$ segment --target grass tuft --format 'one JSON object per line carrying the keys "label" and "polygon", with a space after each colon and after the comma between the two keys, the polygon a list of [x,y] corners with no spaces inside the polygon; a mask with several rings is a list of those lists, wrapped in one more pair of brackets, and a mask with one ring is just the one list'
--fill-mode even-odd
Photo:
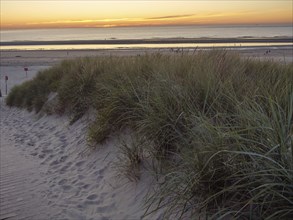
{"label": "grass tuft", "polygon": [[139,181],[140,177],[140,173],[141,165],[143,158],[143,145],[145,144],[137,139],[138,138],[134,139],[133,138],[129,141],[122,141],[121,145],[119,147],[119,151],[118,160],[115,164],[117,171],[119,177],[125,178],[125,177],[130,181],[136,182]]}

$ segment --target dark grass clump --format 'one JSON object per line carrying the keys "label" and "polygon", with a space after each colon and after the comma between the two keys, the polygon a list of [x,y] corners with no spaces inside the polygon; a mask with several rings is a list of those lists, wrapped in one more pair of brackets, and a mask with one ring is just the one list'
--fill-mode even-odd
{"label": "dark grass clump", "polygon": [[72,115],[71,122],[72,124],[74,122],[84,115],[87,110],[88,110],[93,99],[93,95],[96,89],[96,81],[101,71],[103,71],[101,66],[99,66],[99,63],[94,60],[87,58],[83,59],[79,59],[74,62],[66,63],[66,66],[64,70],[64,75],[61,83],[58,89],[59,101],[59,106],[61,111],[67,111],[69,110]]}
{"label": "dark grass clump", "polygon": [[[125,174],[136,180],[139,179],[137,169],[146,154],[157,163],[156,171],[165,180],[155,187],[158,191],[148,196],[146,207],[146,216],[164,207],[164,218],[175,219],[203,216],[210,219],[232,218],[243,219],[289,219],[293,217],[293,149],[292,145],[293,83],[293,64],[280,64],[269,61],[259,61],[240,58],[237,54],[225,51],[212,51],[195,54],[165,55],[155,54],[133,57],[119,57],[87,58],[64,62],[58,67],[48,70],[48,74],[44,74],[45,79],[36,79],[14,88],[7,98],[7,104],[13,106],[40,109],[50,91],[58,91],[59,112],[70,112],[74,123],[91,108],[96,110],[96,119],[90,126],[88,136],[91,143],[102,143],[109,135],[127,128],[135,132],[145,143],[130,145],[125,144],[121,148]],[[53,80],[55,73],[57,78]]]}
{"label": "dark grass clump", "polygon": [[60,82],[62,75],[61,71],[62,66],[58,66],[39,72],[35,78],[20,85],[13,87],[6,100],[6,104],[9,106],[23,107],[30,111],[34,110],[37,112],[39,112],[44,104],[47,100],[48,96],[51,92],[57,92]]}
{"label": "dark grass clump", "polygon": [[140,175],[143,158],[143,152],[144,142],[143,142],[137,138],[131,138],[131,140],[125,141],[121,141],[122,143],[118,146],[119,150],[118,154],[118,160],[119,161],[115,162],[114,166],[117,171],[117,176],[121,178],[121,179],[126,178],[130,181],[136,182],[140,180]]}

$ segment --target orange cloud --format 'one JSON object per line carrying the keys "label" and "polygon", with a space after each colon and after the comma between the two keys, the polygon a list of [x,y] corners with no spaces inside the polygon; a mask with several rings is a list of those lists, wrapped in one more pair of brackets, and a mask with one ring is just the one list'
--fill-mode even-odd
{"label": "orange cloud", "polygon": [[147,20],[164,20],[169,19],[167,20],[172,19],[179,19],[191,17],[195,15],[196,14],[190,14],[186,15],[174,15],[164,16],[158,17],[144,18]]}
{"label": "orange cloud", "polygon": [[125,26],[169,25],[186,25],[199,24],[203,25],[210,24],[249,24],[272,23],[292,23],[292,2],[279,0],[266,2],[262,1],[214,1],[212,5],[210,1],[119,1],[115,2],[111,1],[73,1],[71,2],[62,0],[56,1],[43,0],[37,1],[23,1],[3,1],[0,8],[1,12],[0,29],[47,28],[78,27],[102,27]]}

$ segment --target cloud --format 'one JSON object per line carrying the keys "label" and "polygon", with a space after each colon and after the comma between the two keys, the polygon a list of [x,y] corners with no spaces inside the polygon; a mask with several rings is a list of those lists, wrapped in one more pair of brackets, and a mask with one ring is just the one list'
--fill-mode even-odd
{"label": "cloud", "polygon": [[154,17],[147,18],[144,20],[158,20],[173,19],[177,19],[191,17],[195,15],[196,14],[187,14],[183,15],[172,15],[168,16]]}
{"label": "cloud", "polygon": [[115,22],[120,21],[129,20],[129,18],[121,18],[117,19],[107,19],[91,20],[67,20],[51,21],[41,22],[25,23],[28,25],[37,25],[56,24],[67,24],[84,23],[91,23],[108,22]]}

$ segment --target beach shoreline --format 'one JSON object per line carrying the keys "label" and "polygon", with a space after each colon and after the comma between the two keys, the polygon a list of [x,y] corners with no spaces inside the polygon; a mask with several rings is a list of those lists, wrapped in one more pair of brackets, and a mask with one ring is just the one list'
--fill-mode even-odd
{"label": "beach shoreline", "polygon": [[0,46],[11,46],[32,45],[75,45],[92,44],[90,45],[100,44],[104,45],[105,44],[172,44],[183,43],[181,44],[190,43],[199,43],[197,44],[206,43],[292,43],[292,37],[272,37],[256,38],[252,37],[230,38],[162,38],[140,39],[115,39],[93,40],[68,40],[46,41],[14,41],[0,42]]}
{"label": "beach shoreline", "polygon": [[34,50],[0,50],[0,66],[51,66],[61,62],[62,60],[83,57],[115,56],[136,56],[146,54],[158,53],[167,54],[179,54],[186,53],[192,55],[204,50],[212,50],[216,49],[231,50],[240,54],[241,56],[264,60],[271,60],[288,63],[293,62],[293,46],[286,47],[278,46],[265,46],[263,47],[240,47],[218,48],[211,47],[201,48],[194,47],[192,48],[171,48],[173,47],[165,48],[130,48],[108,49],[87,49],[41,50],[42,49]]}

